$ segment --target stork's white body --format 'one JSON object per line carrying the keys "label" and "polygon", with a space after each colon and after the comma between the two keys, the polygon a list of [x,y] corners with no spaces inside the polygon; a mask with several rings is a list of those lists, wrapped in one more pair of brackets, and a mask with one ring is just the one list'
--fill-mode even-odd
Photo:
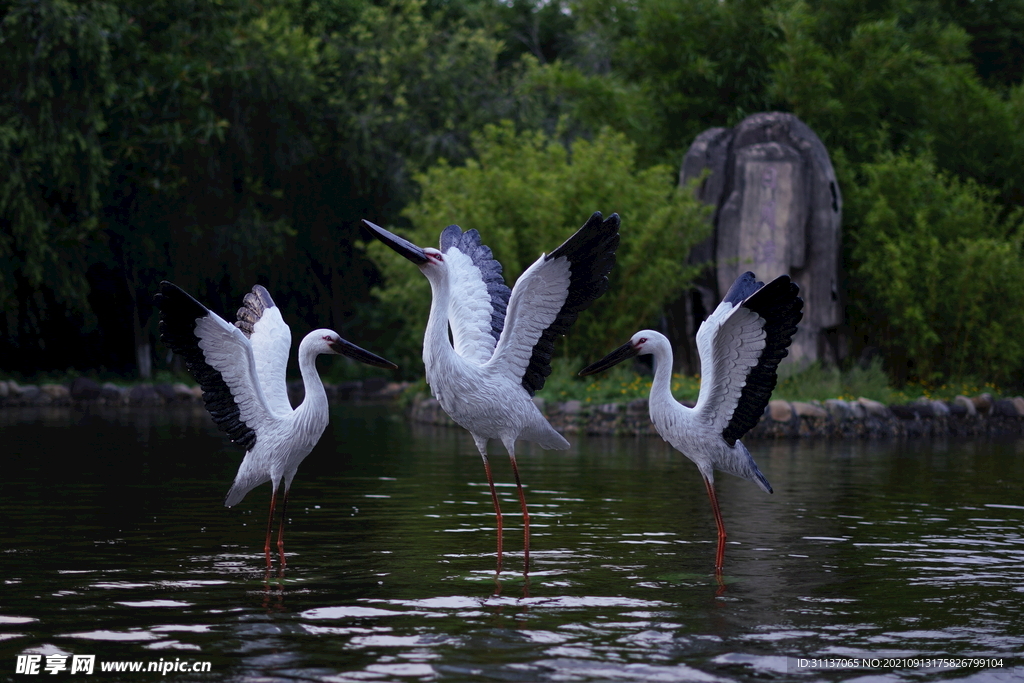
{"label": "stork's white body", "polygon": [[[251,339],[247,340],[236,327],[218,317],[209,317],[197,323],[197,334],[201,339],[199,345],[211,366],[220,369],[233,395],[246,397],[240,401],[241,418],[248,424],[253,424],[258,438],[254,447],[247,451],[225,501],[227,507],[235,506],[253,488],[269,481],[275,491],[282,485],[287,492],[299,466],[319,441],[329,421],[329,404],[323,384],[315,366],[315,358],[322,353],[332,353],[321,340],[330,330],[315,330],[304,337],[298,349],[298,358],[305,394],[302,402],[293,410],[287,395],[285,374],[291,342],[290,332],[276,307],[267,311],[255,324]],[[251,342],[251,353],[246,354],[242,342]],[[243,367],[247,360],[252,364],[248,371]]]}
{"label": "stork's white body", "polygon": [[[470,325],[468,314],[452,321],[450,312],[453,307],[450,274],[456,269],[451,267],[428,275],[432,290],[431,310],[424,336],[423,358],[427,381],[433,394],[447,414],[458,424],[470,431],[485,457],[487,439],[499,439],[513,457],[515,441],[520,438],[550,449],[567,449],[570,445],[550,424],[539,410],[522,384],[522,375],[536,341],[564,303],[567,289],[568,265],[563,261],[549,267],[556,290],[541,301],[533,298],[533,306],[526,308],[523,323],[518,331],[513,312],[522,307],[514,290],[503,331],[496,350],[493,338],[483,325]],[[448,262],[465,260],[457,266],[464,270],[476,268],[465,256],[453,249],[446,254]],[[491,308],[480,306],[480,313],[472,323],[491,320]],[[454,348],[448,338],[450,320],[458,349]],[[526,271],[520,281],[529,282]]]}
{"label": "stork's white body", "polygon": [[459,359],[448,365],[442,361],[427,367],[427,380],[432,392],[446,413],[459,425],[468,430],[479,444],[490,439],[499,439],[510,453],[514,455],[514,442],[519,439],[536,443],[546,449],[569,449],[569,442],[553,428],[521,385],[494,373],[487,372],[487,368],[468,364],[462,368],[458,376],[445,375],[445,370],[459,365]]}

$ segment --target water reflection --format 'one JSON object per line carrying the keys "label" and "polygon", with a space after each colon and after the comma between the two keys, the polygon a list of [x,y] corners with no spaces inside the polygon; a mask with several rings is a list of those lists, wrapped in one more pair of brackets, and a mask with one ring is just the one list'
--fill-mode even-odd
{"label": "water reflection", "polygon": [[[411,427],[386,408],[346,406],[332,414],[332,426],[305,464],[289,505],[287,568],[267,573],[260,541],[269,489],[256,490],[236,509],[220,505],[240,457],[199,410],[142,412],[0,411],[7,470],[0,487],[0,513],[7,519],[0,600],[0,661],[12,666],[17,654],[96,654],[98,661],[193,658],[211,662],[217,679],[416,680],[845,680],[868,675],[909,682],[939,675],[939,670],[797,671],[795,657],[1003,657],[1004,668],[947,670],[942,678],[1022,676],[1024,569],[1024,447],[1020,441],[753,443],[754,456],[777,490],[769,497],[747,482],[723,475],[717,480],[730,540],[721,582],[714,576],[715,527],[693,466],[656,439],[575,439],[568,453],[525,448],[516,456],[528,482],[533,532],[532,571],[495,571],[493,508],[473,443],[460,429]],[[519,509],[514,485],[498,487],[501,504],[510,514]],[[510,466],[495,457],[495,479],[511,480]],[[506,534],[520,534],[511,514]],[[75,458],[61,458],[74,443]]]}

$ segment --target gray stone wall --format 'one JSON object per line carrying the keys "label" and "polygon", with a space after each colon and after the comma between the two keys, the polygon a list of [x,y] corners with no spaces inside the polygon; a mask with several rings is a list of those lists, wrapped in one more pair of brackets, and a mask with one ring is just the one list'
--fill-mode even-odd
{"label": "gray stone wall", "polygon": [[[922,398],[907,404],[889,406],[863,397],[853,401],[834,399],[809,403],[772,400],[760,420],[742,439],[746,442],[761,439],[818,437],[839,438],[888,438],[964,436],[1024,436],[1024,397],[994,399],[988,393],[972,397],[958,396],[949,402]],[[623,436],[643,435],[658,436],[649,416],[648,398],[638,398],[625,403],[585,404],[578,400],[550,403],[536,396],[533,400],[555,429],[564,434],[616,435]],[[436,399],[422,396],[412,404],[410,416],[416,422],[457,427],[443,411]]]}
{"label": "gray stone wall", "polygon": [[696,294],[676,307],[674,343],[684,371],[694,372],[699,369],[693,338],[703,317],[710,313],[738,275],[750,269],[763,282],[788,273],[800,285],[805,304],[804,317],[790,351],[789,363],[807,364],[818,359],[835,362],[840,356],[838,328],[843,322],[840,264],[842,197],[827,150],[813,131],[792,114],[772,112],[752,115],[733,128],[711,128],[698,135],[685,156],[680,173],[681,184],[707,173],[697,192],[700,199],[714,207],[712,237],[691,252],[690,262],[713,262],[713,268],[697,285]]}

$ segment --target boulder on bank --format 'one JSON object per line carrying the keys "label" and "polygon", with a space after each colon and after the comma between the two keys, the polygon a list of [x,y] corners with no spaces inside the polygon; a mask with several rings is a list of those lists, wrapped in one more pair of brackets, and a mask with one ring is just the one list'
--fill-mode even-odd
{"label": "boulder on bank", "polygon": [[69,386],[69,392],[72,400],[77,401],[90,401],[99,400],[101,393],[101,386],[95,381],[86,377],[79,377],[72,380]]}
{"label": "boulder on bank", "polygon": [[133,406],[152,405],[162,405],[164,402],[162,395],[157,391],[154,385],[148,384],[141,384],[132,387],[126,394],[128,404]]}
{"label": "boulder on bank", "polygon": [[47,383],[40,386],[41,393],[46,397],[47,403],[54,405],[66,405],[70,404],[71,398],[69,389],[65,386],[60,384]]}
{"label": "boulder on bank", "polygon": [[100,389],[100,399],[109,404],[117,404],[122,402],[125,391],[123,388],[110,382],[105,382]]}

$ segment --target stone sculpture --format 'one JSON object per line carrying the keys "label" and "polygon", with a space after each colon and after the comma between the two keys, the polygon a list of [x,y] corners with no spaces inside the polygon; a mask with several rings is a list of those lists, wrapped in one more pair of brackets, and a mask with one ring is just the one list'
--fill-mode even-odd
{"label": "stone sculpture", "polygon": [[764,283],[787,272],[799,284],[805,304],[804,317],[786,360],[802,365],[818,360],[835,363],[841,355],[838,329],[843,321],[840,279],[840,247],[842,198],[826,148],[814,132],[793,114],[773,112],[751,115],[732,129],[710,128],[696,137],[684,158],[680,174],[681,184],[709,171],[697,191],[700,199],[714,207],[712,236],[692,250],[689,261],[714,264],[697,284],[696,291],[672,309],[670,332],[686,372],[699,371],[693,338],[699,325],[739,274],[750,269]]}

